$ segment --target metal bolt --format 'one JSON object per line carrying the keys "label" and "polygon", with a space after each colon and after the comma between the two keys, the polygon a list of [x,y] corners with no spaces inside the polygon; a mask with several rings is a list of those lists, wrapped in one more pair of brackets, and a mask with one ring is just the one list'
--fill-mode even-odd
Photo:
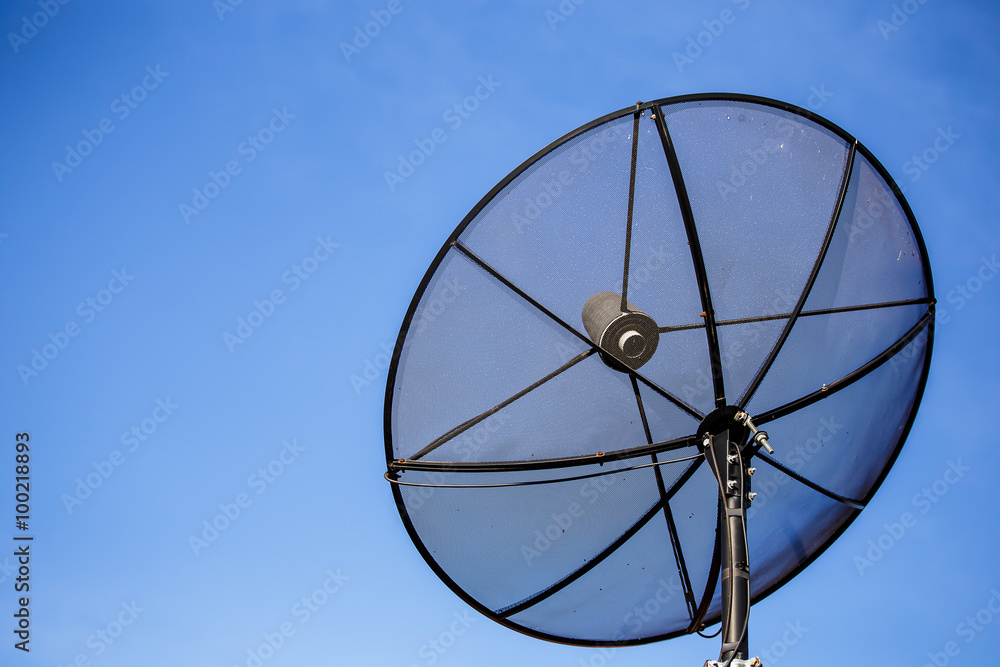
{"label": "metal bolt", "polygon": [[749,468],[748,468],[747,472],[749,476],[753,476],[757,469],[755,467],[751,467]]}
{"label": "metal bolt", "polygon": [[751,492],[749,493],[748,494],[748,498],[751,502],[756,498],[758,494],[755,492]]}
{"label": "metal bolt", "polygon": [[773,448],[769,445],[768,438],[768,434],[764,431],[756,431],[754,437],[754,441],[761,446],[770,454],[774,454]]}

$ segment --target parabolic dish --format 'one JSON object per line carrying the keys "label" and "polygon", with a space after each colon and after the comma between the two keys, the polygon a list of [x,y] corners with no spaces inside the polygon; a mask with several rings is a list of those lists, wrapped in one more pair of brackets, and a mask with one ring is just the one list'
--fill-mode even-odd
{"label": "parabolic dish", "polygon": [[621,110],[579,128],[541,150],[496,186],[460,224],[431,264],[405,316],[389,372],[385,408],[385,434],[388,474],[399,510],[413,542],[438,576],[469,604],[500,623],[537,637],[575,644],[637,644],[689,633],[720,621],[718,484],[695,444],[699,427],[711,412],[745,410],[769,436],[773,457],[751,443],[754,500],[747,517],[753,601],[765,597],[801,571],[843,532],[874,494],[901,449],[914,417],[928,373],[935,303],[926,251],[912,213],[884,167],[848,133],[808,111],[772,100],[738,95],[700,95],[666,99]]}

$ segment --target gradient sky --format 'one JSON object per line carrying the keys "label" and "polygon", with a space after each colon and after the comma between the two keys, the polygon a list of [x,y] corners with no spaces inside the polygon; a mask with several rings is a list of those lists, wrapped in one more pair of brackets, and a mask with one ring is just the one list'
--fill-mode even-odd
{"label": "gradient sky", "polygon": [[[699,665],[718,653],[718,641],[693,638],[613,651],[555,645],[514,633],[470,611],[427,567],[406,536],[383,475],[384,349],[391,347],[419,279],[450,232],[488,190],[537,149],[589,120],[642,100],[713,90],[757,94],[815,109],[867,145],[904,189],[925,237],[934,273],[940,316],[929,383],[909,441],[876,498],[837,543],[793,581],[752,610],[751,650],[772,665],[856,665],[991,664],[1000,638],[1000,578],[994,566],[996,518],[988,495],[997,470],[998,326],[998,94],[1000,6],[986,0],[618,2],[595,0],[484,2],[237,0],[115,3],[12,0],[0,10],[1,265],[6,287],[0,294],[0,464],[3,541],[14,535],[14,434],[31,433],[31,652],[13,649],[13,556],[0,556],[0,663],[7,665],[249,666],[267,634],[278,646],[262,665]],[[434,152],[401,183],[384,175],[439,127]],[[676,57],[726,9],[731,20],[690,62]],[[483,81],[491,91],[467,118],[447,112]],[[221,511],[237,515],[211,542],[191,542]],[[346,48],[374,13],[385,22],[375,37]],[[857,560],[881,539],[892,547],[860,574]],[[906,511],[916,519],[898,538],[884,536]]]}

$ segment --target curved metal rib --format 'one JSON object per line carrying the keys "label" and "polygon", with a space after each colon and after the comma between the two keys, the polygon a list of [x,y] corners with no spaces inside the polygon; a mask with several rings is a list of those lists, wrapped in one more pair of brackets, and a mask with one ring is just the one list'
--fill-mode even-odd
{"label": "curved metal rib", "polygon": [[671,174],[675,191],[686,231],[705,319],[716,407],[724,407],[726,403],[720,347],[711,297],[704,261],[690,200],[679,165],[677,155],[660,107],[655,107],[656,125]]}
{"label": "curved metal rib", "polygon": [[[590,338],[578,331],[510,281],[463,244],[456,241],[452,245],[487,272],[528,303],[582,341],[589,347],[596,351],[600,349]],[[689,414],[700,421],[705,415],[700,412],[669,392],[660,387],[633,369],[626,369],[629,375],[633,376]]]}
{"label": "curved metal rib", "polygon": [[[693,620],[696,610],[693,591],[688,571],[667,494],[660,466],[654,467],[657,486],[663,505],[663,510],[685,600],[687,605],[689,616]],[[633,377],[632,384],[645,435],[648,443],[652,445],[652,438],[638,385]],[[659,463],[655,453],[651,455],[653,463]]]}
{"label": "curved metal rib", "polygon": [[[664,502],[662,498],[652,505],[643,516],[617,539],[579,568],[548,588],[524,599],[520,602],[496,611],[497,615],[501,618],[508,618],[538,603],[563,589],[597,566],[632,537],[662,509]],[[671,498],[676,492],[695,472],[704,458],[700,458],[693,462],[675,482],[667,492],[667,499]]]}
{"label": "curved metal rib", "polygon": [[854,509],[863,509],[866,505],[861,501],[850,499],[835,493],[799,474],[767,455],[757,452],[756,456],[776,469],[811,489],[831,499]]}
{"label": "curved metal rib", "polygon": [[754,416],[753,421],[759,425],[774,420],[808,406],[856,382],[879,367],[900,350],[914,340],[929,323],[933,321],[934,313],[934,307],[932,304],[928,311],[899,339],[892,345],[870,361],[854,371],[834,382],[808,395],[795,400],[770,411]]}
{"label": "curved metal rib", "polygon": [[790,333],[806,302],[820,271],[835,232],[837,225],[850,184],[857,147],[857,140],[850,144],[839,194],[822,244],[809,276],[794,309],[765,361],[737,404],[741,408],[745,407],[771,367]]}
{"label": "curved metal rib", "polygon": [[409,458],[411,460],[417,460],[436,449],[450,440],[471,428],[533,390],[564,372],[581,361],[592,355],[597,350],[591,349],[583,352],[571,359],[560,367],[534,383],[493,407],[453,428],[430,443]]}

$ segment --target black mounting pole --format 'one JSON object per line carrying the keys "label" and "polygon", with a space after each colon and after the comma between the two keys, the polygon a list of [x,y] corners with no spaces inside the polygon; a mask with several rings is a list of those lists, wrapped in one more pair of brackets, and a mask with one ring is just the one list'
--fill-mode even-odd
{"label": "black mounting pole", "polygon": [[749,657],[748,623],[750,608],[750,582],[745,510],[749,503],[751,469],[741,450],[742,443],[730,441],[730,429],[719,433],[705,434],[703,443],[714,473],[719,483],[720,498],[723,509],[720,518],[721,549],[722,645],[718,666],[755,664]]}

